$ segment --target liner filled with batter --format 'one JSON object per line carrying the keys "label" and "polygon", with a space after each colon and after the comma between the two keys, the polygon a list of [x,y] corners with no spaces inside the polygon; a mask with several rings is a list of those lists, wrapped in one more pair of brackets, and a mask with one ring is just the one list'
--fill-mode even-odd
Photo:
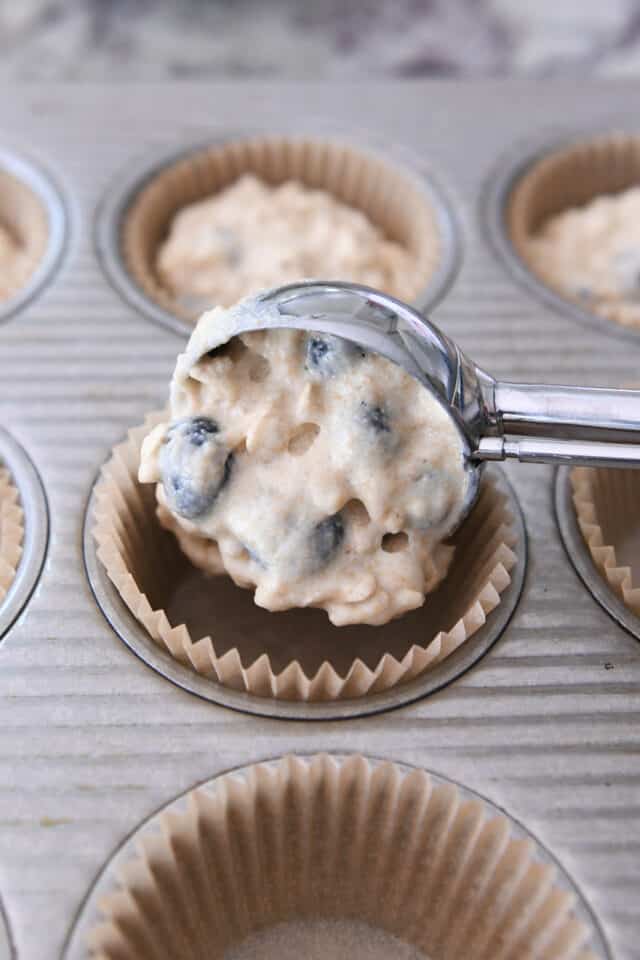
{"label": "liner filled with batter", "polygon": [[640,327],[640,137],[620,134],[586,140],[550,153],[534,163],[515,184],[507,204],[506,227],[514,248],[527,266],[540,280],[561,296],[587,310],[628,327]]}
{"label": "liner filled with batter", "polygon": [[127,606],[153,639],[179,661],[219,683],[259,696],[288,700],[325,701],[363,696],[411,680],[442,661],[480,628],[510,582],[509,572],[515,563],[516,534],[506,497],[489,474],[484,478],[477,504],[452,541],[455,551],[446,578],[428,598],[427,605],[383,626],[331,626],[324,611],[312,609],[269,612],[256,606],[250,592],[234,585],[227,576],[208,577],[187,560],[175,537],[158,522],[155,486],[137,481],[143,438],[167,415],[161,411],[130,431],[126,440],[115,447],[95,487],[94,535],[100,560]]}
{"label": "liner filled with batter", "polygon": [[22,546],[24,538],[24,515],[20,502],[19,493],[7,468],[0,463],[0,606],[8,592],[14,580],[22,554]]}
{"label": "liner filled with batter", "polygon": [[148,955],[160,960],[187,956],[223,960],[242,960],[305,956],[313,960],[340,955],[379,960],[392,956],[415,960],[518,960],[533,955],[550,960],[596,960],[588,945],[590,931],[574,912],[574,895],[564,888],[553,865],[544,862],[532,841],[516,837],[508,817],[496,815],[481,799],[465,795],[453,784],[435,781],[425,772],[353,756],[343,759],[319,755],[308,759],[291,757],[226,775],[189,793],[180,806],[163,813],[141,834],[128,859],[122,859],[89,937],[90,955],[105,960],[129,960]]}
{"label": "liner filled with batter", "polygon": [[640,617],[640,475],[634,469],[608,469],[579,467],[572,470],[570,474],[574,505],[579,526],[595,565],[614,591],[634,614]]}
{"label": "liner filled with batter", "polygon": [[[442,242],[436,213],[418,177],[383,160],[374,153],[335,141],[296,137],[268,136],[233,140],[195,150],[161,169],[137,194],[123,217],[121,228],[121,253],[132,278],[149,298],[174,315],[193,322],[202,310],[222,302],[195,295],[194,276],[201,268],[175,232],[186,216],[186,238],[212,238],[202,226],[202,213],[193,214],[191,206],[231,189],[239,193],[229,201],[262,209],[266,205],[262,190],[284,190],[282,202],[292,209],[303,201],[299,189],[321,191],[314,216],[321,220],[327,214],[327,205],[336,202],[364,215],[381,237],[406,251],[408,266],[396,274],[401,278],[388,293],[420,304],[441,260]],[[316,258],[295,277],[286,271],[281,281],[269,274],[265,283],[264,265],[252,250],[256,271],[249,264],[233,267],[236,260],[233,222],[225,222],[218,246],[229,262],[228,303],[266,286],[310,277],[339,279],[330,263],[322,264]],[[268,260],[268,241],[259,230],[255,243]],[[385,288],[364,274],[342,278]],[[181,297],[178,289],[181,277],[190,281],[190,294]],[[238,289],[235,281],[246,272],[249,289]],[[314,222],[306,223],[305,235],[313,236]],[[265,188],[258,186],[253,178],[258,178]],[[294,232],[300,235],[299,223]]]}
{"label": "liner filled with batter", "polygon": [[43,203],[27,185],[7,171],[0,169],[0,302],[8,300],[17,294],[26,286],[45,253],[49,237],[48,216]]}

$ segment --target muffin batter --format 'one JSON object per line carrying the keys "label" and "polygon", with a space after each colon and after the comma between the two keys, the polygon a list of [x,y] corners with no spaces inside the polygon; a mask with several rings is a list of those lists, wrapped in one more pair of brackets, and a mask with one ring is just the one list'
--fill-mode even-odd
{"label": "muffin batter", "polygon": [[[429,392],[396,364],[336,337],[291,330],[254,331],[225,341],[234,330],[234,312],[218,308],[202,316],[185,354],[178,361],[171,388],[170,420],[157,426],[144,440],[139,477],[142,482],[157,482],[160,521],[175,532],[184,551],[196,565],[214,574],[226,571],[238,585],[255,588],[255,603],[272,611],[312,605],[326,609],[333,624],[363,623],[380,624],[420,605],[446,574],[453,550],[441,542],[466,492],[462,444],[453,422]],[[201,343],[223,343],[201,357]]]}
{"label": "muffin batter", "polygon": [[529,242],[528,259],[538,274],[559,292],[577,301],[600,315],[628,326],[640,327],[640,185],[615,195],[598,197],[583,207],[568,210],[549,219]]}
{"label": "muffin batter", "polygon": [[277,187],[268,186],[253,176],[245,175],[226,190],[181,209],[173,219],[168,238],[159,249],[156,266],[162,284],[186,309],[196,312],[215,304],[226,306],[253,292],[307,277],[319,277],[360,282],[399,296],[409,287],[413,263],[409,252],[396,243],[386,240],[362,213],[341,203],[325,191],[309,189],[297,182],[289,181]]}
{"label": "muffin batter", "polygon": [[28,278],[31,271],[31,264],[29,258],[7,229],[0,225],[0,300],[6,300],[13,296],[24,284]]}

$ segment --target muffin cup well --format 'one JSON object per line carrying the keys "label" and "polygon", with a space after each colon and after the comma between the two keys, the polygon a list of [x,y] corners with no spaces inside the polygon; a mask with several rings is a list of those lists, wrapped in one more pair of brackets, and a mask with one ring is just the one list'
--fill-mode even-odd
{"label": "muffin cup well", "polygon": [[24,513],[20,504],[19,492],[13,481],[8,469],[0,465],[0,605],[4,599],[15,578],[16,573],[22,554],[22,548],[24,537]]}
{"label": "muffin cup well", "polygon": [[41,479],[35,467],[24,450],[12,436],[0,426],[0,639],[7,632],[23,609],[34,589],[42,569],[47,548],[49,524],[47,501]]}
{"label": "muffin cup well", "polygon": [[[594,930],[577,914],[575,893],[556,868],[516,826],[479,797],[423,772],[355,756],[339,758],[320,755],[258,764],[223,776],[194,790],[155,817],[119,854],[97,905],[102,918],[88,917],[88,954],[101,960],[129,960],[142,956],[163,960],[180,956],[224,958],[251,936],[279,929],[279,942],[286,942],[289,925],[317,925],[330,951],[333,922],[375,943],[380,930],[392,934],[433,960],[523,960],[524,956],[554,960],[596,960],[589,946]],[[257,956],[279,956],[268,949]],[[367,956],[386,956],[373,948]],[[80,944],[71,957],[84,955]]]}
{"label": "muffin cup well", "polygon": [[638,308],[622,304],[607,303],[606,309],[591,309],[583,300],[555,287],[553,283],[544,273],[531,255],[530,240],[548,219],[569,209],[584,206],[599,196],[615,194],[640,184],[640,136],[622,133],[576,141],[564,146],[551,147],[541,155],[535,156],[511,185],[503,210],[504,226],[510,243],[524,265],[539,282],[554,293],[556,302],[569,302],[581,313],[601,317],[628,327],[638,326]]}
{"label": "muffin cup well", "polygon": [[142,439],[163,414],[154,414],[117,446],[102,471],[94,491],[94,534],[98,557],[125,604],[152,638],[178,661],[217,683],[258,697],[289,701],[324,702],[366,697],[406,683],[441,663],[482,627],[510,584],[510,573],[519,560],[513,550],[519,539],[515,521],[499,483],[490,475],[485,476],[479,502],[453,540],[457,548],[448,576],[422,608],[382,627],[333,627],[323,611],[306,609],[272,614],[254,605],[251,592],[235,586],[227,576],[208,578],[193,567],[183,555],[174,536],[159,525],[154,485],[139,485],[137,477]]}
{"label": "muffin cup well", "polygon": [[635,469],[609,469],[580,467],[571,469],[570,478],[577,521],[590,554],[594,563],[611,588],[633,614],[640,617],[640,476]]}
{"label": "muffin cup well", "polygon": [[182,332],[195,322],[195,313],[164,288],[156,271],[156,255],[169,230],[172,218],[182,208],[225,189],[247,172],[274,186],[293,179],[310,188],[326,190],[341,202],[363,212],[385,237],[407,248],[414,260],[414,269],[406,290],[400,291],[401,297],[423,308],[433,304],[456,268],[454,233],[450,211],[439,190],[425,177],[390,162],[373,152],[337,140],[275,135],[225,139],[207,146],[194,147],[150,164],[105,201],[98,227],[98,244],[104,265],[119,288],[154,318]]}
{"label": "muffin cup well", "polygon": [[56,187],[45,173],[28,160],[8,150],[0,149],[0,224],[17,247],[20,262],[16,277],[8,284],[6,274],[0,294],[0,321],[8,319],[29,302],[50,277],[60,258],[66,241],[67,223],[65,207]]}

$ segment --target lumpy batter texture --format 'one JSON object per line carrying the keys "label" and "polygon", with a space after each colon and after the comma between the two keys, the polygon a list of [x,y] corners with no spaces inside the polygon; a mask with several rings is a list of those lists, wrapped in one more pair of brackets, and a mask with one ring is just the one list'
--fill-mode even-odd
{"label": "lumpy batter texture", "polygon": [[255,603],[271,611],[308,606],[325,608],[334,624],[364,623],[381,624],[420,605],[446,574],[454,548],[441,542],[465,495],[466,481],[461,440],[447,413],[424,387],[393,363],[333,336],[279,329],[238,335],[200,358],[197,344],[218,342],[211,332],[219,328],[223,340],[234,330],[233,312],[219,308],[204,315],[176,368],[171,389],[170,420],[157,426],[144,440],[139,480],[157,483],[160,521],[175,532],[182,548],[195,565],[213,574],[228,573],[238,585],[255,589]]}
{"label": "lumpy batter texture", "polygon": [[7,229],[0,225],[0,300],[5,300],[15,295],[28,279],[32,265],[29,258]]}
{"label": "lumpy batter texture", "polygon": [[186,309],[198,311],[214,304],[226,306],[253,292],[304,278],[315,277],[360,282],[399,296],[411,285],[413,258],[402,246],[386,239],[361,212],[341,203],[325,191],[308,189],[294,180],[273,188],[250,175],[245,175],[230,187],[206,199],[183,208],[173,219],[168,238],[159,249],[156,266],[162,284]]}
{"label": "lumpy batter texture", "polygon": [[599,197],[583,207],[568,210],[549,219],[529,242],[528,258],[538,274],[559,291],[599,314],[628,326],[640,327],[640,187],[635,187],[619,194]]}

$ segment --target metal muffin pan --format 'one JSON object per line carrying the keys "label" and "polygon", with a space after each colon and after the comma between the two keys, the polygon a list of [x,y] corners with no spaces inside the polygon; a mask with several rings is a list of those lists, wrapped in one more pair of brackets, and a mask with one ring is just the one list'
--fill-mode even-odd
{"label": "metal muffin pan", "polygon": [[[156,834],[160,831],[160,818],[166,814],[179,814],[184,811],[189,794],[194,789],[215,789],[217,781],[225,775],[244,777],[251,771],[252,764],[240,768],[222,771],[214,777],[197,784],[150,814],[129,833],[110,855],[95,878],[75,918],[63,950],[62,960],[85,960],[87,938],[91,930],[101,920],[100,901],[117,888],[120,869],[138,855],[138,844],[145,836]],[[536,858],[542,863],[551,865],[557,872],[557,885],[575,899],[574,913],[590,933],[588,946],[601,960],[614,960],[597,919],[576,883],[552,853],[521,823],[486,797],[459,782],[428,770],[434,785],[452,785],[457,788],[462,799],[466,801],[480,801],[486,809],[488,817],[506,817],[511,825],[513,838],[532,841],[536,848]],[[366,759],[374,765],[388,758],[367,755]],[[405,773],[410,773],[415,767],[400,763],[398,767]],[[258,762],[267,765],[276,764],[278,757]],[[349,755],[335,753],[334,758],[339,762]]]}
{"label": "metal muffin pan", "polygon": [[61,260],[67,239],[68,224],[65,202],[59,189],[48,173],[35,162],[18,152],[0,147],[0,169],[14,177],[27,187],[41,204],[46,214],[48,223],[48,237],[46,247],[38,264],[26,283],[14,296],[0,304],[0,323],[21,312],[52,278]]}
{"label": "metal muffin pan", "polygon": [[12,942],[7,920],[1,900],[0,901],[0,960],[15,960],[15,953]]}
{"label": "metal muffin pan", "polygon": [[[128,168],[116,178],[102,200],[95,224],[95,242],[97,254],[110,281],[129,303],[156,322],[175,332],[189,335],[194,325],[172,313],[150,298],[131,275],[122,253],[121,240],[122,225],[128,211],[142,189],[164,170],[210,146],[214,146],[228,139],[251,139],[259,135],[256,131],[237,133],[229,131],[223,137],[217,136],[159,154],[157,150]],[[399,161],[392,151],[387,150],[384,159],[388,164],[407,176],[420,187],[424,200],[432,208],[440,238],[441,249],[437,267],[425,283],[415,302],[417,308],[427,313],[442,298],[453,281],[459,265],[461,255],[459,235],[454,211],[445,191],[436,178],[421,165],[419,159],[405,153]],[[381,154],[375,138],[365,134],[364,142],[359,144],[345,136],[335,134],[326,138],[344,142],[353,147]],[[272,134],[280,132],[271,130],[261,132]],[[317,134],[315,139],[323,140],[322,134]]]}
{"label": "metal muffin pan", "polygon": [[573,502],[569,467],[561,467],[556,470],[555,483],[555,509],[558,526],[566,551],[578,574],[593,597],[619,624],[640,641],[640,619],[630,610],[609,585],[594,563],[579,526]]}
{"label": "metal muffin pan", "polygon": [[504,470],[522,507],[528,534],[528,572],[520,600],[503,635],[473,667],[438,691],[391,712],[337,722],[280,721],[233,711],[190,695],[131,655],[104,617],[91,591],[83,559],[83,518],[97,468],[127,429],[165,401],[168,382],[187,329],[150,322],[146,304],[125,298],[108,283],[96,252],[94,231],[121,170],[136,168],[141,154],[158,157],[222,137],[238,128],[280,131],[285,113],[288,129],[327,134],[327,115],[336,130],[373,130],[391,162],[407,153],[418,156],[445,192],[458,232],[458,273],[434,309],[434,319],[475,360],[500,379],[615,385],[637,379],[638,356],[612,323],[578,326],[563,307],[529,295],[493,251],[486,214],[487,183],[498,159],[537,130],[582,127],[608,132],[633,110],[635,84],[510,83],[508,98],[502,82],[375,84],[341,87],[267,85],[262,82],[233,85],[23,87],[3,91],[3,130],[9,141],[43,158],[62,188],[73,220],[62,269],[0,329],[0,421],[37,465],[50,510],[51,533],[39,586],[0,643],[0,891],[20,960],[60,957],[72,922],[98,870],[131,829],[177,794],[223,771],[283,753],[359,751],[430,769],[476,790],[529,828],[560,861],[590,903],[616,960],[636,960],[640,931],[640,734],[637,723],[640,659],[638,641],[589,598],[564,551],[553,512],[553,474],[548,468],[510,465]]}
{"label": "metal muffin pan", "polygon": [[96,600],[109,623],[128,647],[149,666],[176,685],[211,702],[249,713],[268,717],[306,720],[341,719],[372,714],[397,707],[438,691],[472,667],[493,645],[506,627],[517,605],[524,583],[526,567],[526,532],[521,509],[514,491],[498,467],[490,469],[500,489],[507,497],[507,508],[514,518],[513,529],[517,540],[513,548],[518,560],[510,573],[511,582],[501,596],[500,604],[488,615],[486,623],[442,663],[411,682],[399,684],[388,690],[352,699],[317,702],[292,701],[261,697],[237,690],[201,675],[189,667],[183,665],[157,644],[130,611],[109,578],[97,554],[96,544],[92,533],[94,506],[92,494],[86,510],[83,539],[86,570]]}
{"label": "metal muffin pan", "polygon": [[490,241],[497,255],[515,279],[520,284],[543,304],[581,324],[586,325],[609,336],[617,336],[640,344],[640,329],[629,327],[608,319],[560,294],[536,275],[518,253],[511,240],[506,224],[506,210],[512,192],[522,177],[541,159],[578,143],[587,142],[601,134],[621,131],[631,135],[640,134],[640,126],[612,120],[610,126],[586,127],[569,133],[565,130],[524,142],[509,150],[496,166],[488,181],[483,203],[483,215],[486,221]]}
{"label": "metal muffin pan", "polygon": [[49,517],[46,497],[37,470],[23,449],[9,433],[0,426],[0,464],[8,468],[19,493],[21,506],[24,512],[24,532],[23,551],[13,582],[0,606],[0,640],[20,614],[36,586],[45,558],[48,540]]}

